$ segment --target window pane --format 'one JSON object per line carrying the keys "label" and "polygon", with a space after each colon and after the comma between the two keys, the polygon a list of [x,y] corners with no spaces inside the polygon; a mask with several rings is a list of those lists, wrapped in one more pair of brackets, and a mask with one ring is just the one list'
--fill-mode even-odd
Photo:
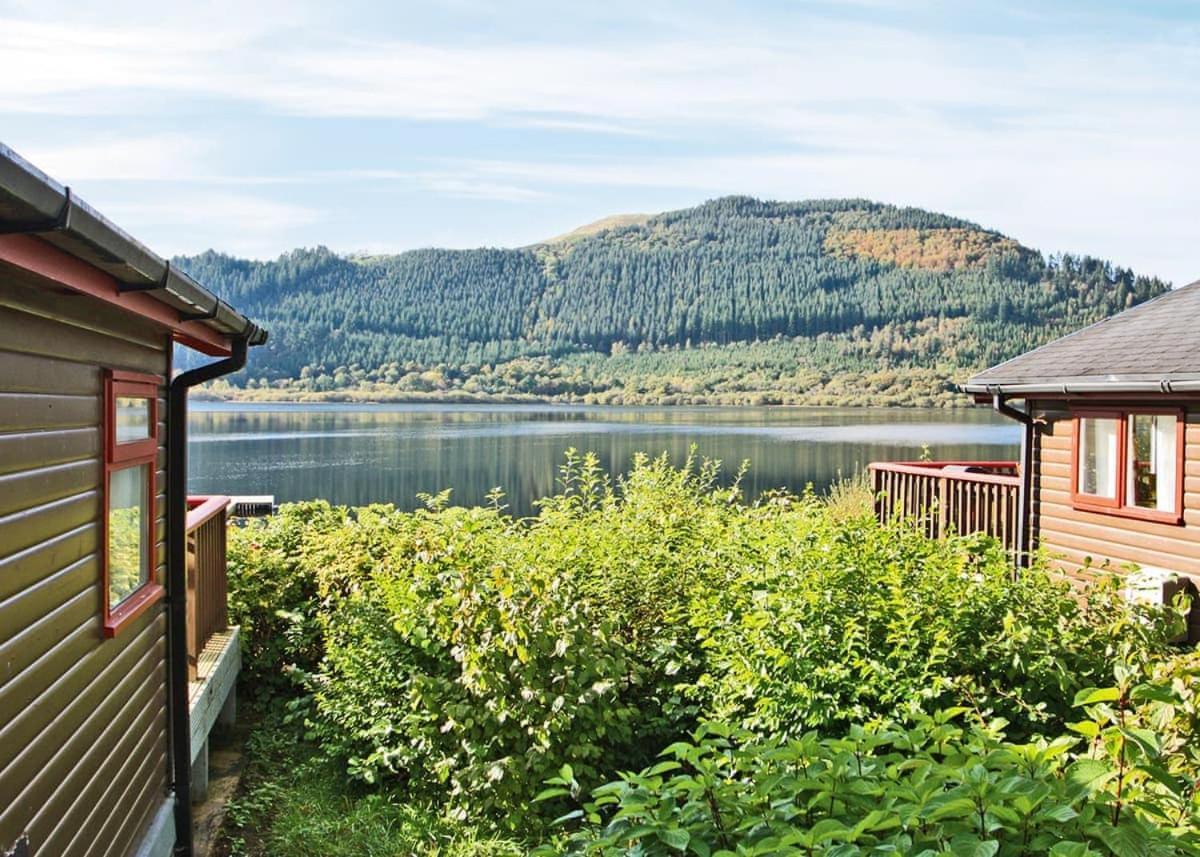
{"label": "window pane", "polygon": [[143,464],[111,472],[110,476],[108,512],[108,572],[109,582],[108,603],[111,610],[149,580],[148,551],[149,522],[147,505],[150,465]]}
{"label": "window pane", "polygon": [[1170,512],[1175,511],[1176,481],[1176,436],[1177,418],[1173,415],[1132,414],[1130,419],[1128,487],[1126,502],[1132,506]]}
{"label": "window pane", "polygon": [[1112,418],[1089,418],[1081,418],[1078,484],[1080,493],[1112,499],[1116,499],[1119,421]]}
{"label": "window pane", "polygon": [[150,414],[150,399],[135,397],[116,397],[116,443],[145,439],[151,437]]}

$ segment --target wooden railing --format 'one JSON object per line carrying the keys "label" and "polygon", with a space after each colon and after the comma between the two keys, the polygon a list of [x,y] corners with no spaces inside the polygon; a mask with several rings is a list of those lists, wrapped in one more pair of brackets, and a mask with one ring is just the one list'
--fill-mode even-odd
{"label": "wooden railing", "polygon": [[931,538],[952,532],[960,534],[983,532],[996,537],[1015,558],[1020,551],[1019,514],[1020,481],[1017,462],[1008,461],[969,461],[931,462],[904,462],[873,463],[869,465],[879,520],[886,522],[899,515],[916,521]]}
{"label": "wooden railing", "polygon": [[213,633],[227,629],[227,609],[226,523],[230,498],[223,496],[195,496],[188,498],[188,512],[186,520],[187,574],[187,629],[189,678],[195,680],[197,660]]}

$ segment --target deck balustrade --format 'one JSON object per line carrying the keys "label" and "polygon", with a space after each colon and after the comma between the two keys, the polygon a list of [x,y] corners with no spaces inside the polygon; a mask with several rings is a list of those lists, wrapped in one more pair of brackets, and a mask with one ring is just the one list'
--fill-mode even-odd
{"label": "deck balustrade", "polygon": [[951,533],[966,534],[982,532],[997,538],[1015,558],[1020,549],[1019,520],[1020,480],[1017,463],[1012,461],[911,461],[869,464],[869,469],[876,501],[876,512],[881,522],[886,522],[898,516],[913,520],[932,538]]}
{"label": "deck balustrade", "polygon": [[185,525],[187,554],[187,628],[189,679],[196,680],[198,659],[210,637],[228,628],[227,590],[226,527],[230,498],[225,496],[194,496],[188,498],[188,511]]}

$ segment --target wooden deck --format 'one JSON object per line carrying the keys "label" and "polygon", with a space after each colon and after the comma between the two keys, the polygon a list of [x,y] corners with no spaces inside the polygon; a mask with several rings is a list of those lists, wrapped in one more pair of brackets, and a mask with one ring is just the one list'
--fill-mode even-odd
{"label": "wooden deck", "polygon": [[236,626],[213,634],[197,657],[196,679],[189,681],[189,709],[194,712],[203,693],[211,687],[212,680],[218,671],[222,658],[233,644],[239,644],[240,629]]}
{"label": "wooden deck", "polygon": [[964,461],[945,462],[905,461],[869,464],[878,518],[884,522],[900,517],[912,520],[934,539],[950,533],[965,534],[982,532],[997,538],[1015,558],[1020,551],[1019,514],[1020,480],[1017,463],[1010,461]]}
{"label": "wooden deck", "polygon": [[208,735],[219,719],[230,722],[233,714],[234,687],[241,664],[240,629],[235,626],[211,636],[197,658],[197,678],[189,683],[189,703],[192,759],[195,766],[201,754],[207,750]]}

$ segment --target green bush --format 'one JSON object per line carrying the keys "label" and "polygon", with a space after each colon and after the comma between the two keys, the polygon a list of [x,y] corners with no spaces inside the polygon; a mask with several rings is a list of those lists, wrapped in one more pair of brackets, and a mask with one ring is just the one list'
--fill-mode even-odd
{"label": "green bush", "polygon": [[323,618],[325,657],[312,683],[315,709],[314,732],[329,749],[349,758],[351,773],[370,782],[388,775],[407,778],[416,789],[440,787],[454,807],[484,816],[504,817],[511,826],[525,826],[528,799],[541,781],[567,760],[598,778],[606,769],[606,749],[630,744],[636,709],[621,700],[631,674],[621,646],[602,617],[582,598],[576,581],[537,562],[509,532],[510,522],[490,510],[450,510],[406,519],[396,538],[399,549],[335,603]]}
{"label": "green bush", "polygon": [[1084,602],[1066,581],[1054,578],[1040,563],[1016,575],[997,542],[979,535],[930,541],[904,524],[882,527],[868,517],[837,521],[812,509],[800,527],[774,535],[777,546],[770,560],[744,564],[726,585],[700,593],[692,607],[692,621],[706,653],[707,669],[698,683],[709,718],[736,723],[761,734],[797,734],[805,730],[961,704],[1007,720],[1016,735],[1061,728],[1076,690],[1105,681],[1119,642],[1133,642],[1144,657],[1166,651],[1171,611],[1131,610],[1110,579],[1091,586]]}
{"label": "green bush", "polygon": [[[1186,735],[1170,728],[1183,708],[1194,718],[1193,702],[1165,683],[1132,684],[1129,672],[1118,671],[1119,686],[1081,691],[1076,700],[1087,716],[1072,725],[1073,735],[1019,744],[1004,741],[1003,721],[962,726],[963,707],[915,717],[909,723],[854,727],[838,738],[823,738],[813,731],[790,739],[759,739],[751,733],[710,725],[663,751],[664,762],[594,790],[590,801],[560,820],[577,827],[567,846],[543,847],[539,854],[640,855],[822,855],[840,857],[871,854],[1084,857],[1106,855],[1192,855],[1200,853],[1200,813],[1196,793],[1197,754]],[[572,771],[565,767],[539,798],[557,800],[580,793]]]}
{"label": "green bush", "polygon": [[637,458],[630,472],[613,481],[591,457],[570,453],[562,471],[560,493],[543,501],[537,517],[519,521],[504,513],[499,495],[487,509],[446,508],[446,496],[428,498],[429,508],[407,515],[384,505],[349,511],[318,503],[286,506],[274,520],[232,530],[231,604],[247,631],[247,672],[265,687],[276,688],[283,673],[299,676],[306,696],[297,703],[315,739],[359,780],[404,785],[423,799],[441,801],[453,813],[533,832],[553,805],[530,806],[542,782],[566,764],[583,789],[649,763],[658,749],[706,722],[724,722],[766,739],[837,733],[853,723],[914,720],[950,706],[967,706],[979,719],[1004,718],[1014,739],[1061,731],[1075,692],[1104,682],[1120,639],[1145,660],[1165,651],[1165,614],[1129,610],[1109,587],[1095,588],[1087,604],[1038,567],[1015,577],[997,545],[979,536],[931,541],[906,524],[878,525],[866,504],[842,499],[833,509],[814,496],[771,495],[752,505],[742,502],[737,487],[720,488],[716,463]]}
{"label": "green bush", "polygon": [[236,523],[230,527],[227,550],[228,564],[228,606],[230,622],[241,627],[243,651],[242,685],[264,699],[292,687],[292,670],[308,671],[314,668],[323,653],[316,618],[321,603],[318,597],[318,573],[322,566],[319,556],[322,546],[339,537],[351,520],[347,510],[319,501],[281,505],[278,515]]}

